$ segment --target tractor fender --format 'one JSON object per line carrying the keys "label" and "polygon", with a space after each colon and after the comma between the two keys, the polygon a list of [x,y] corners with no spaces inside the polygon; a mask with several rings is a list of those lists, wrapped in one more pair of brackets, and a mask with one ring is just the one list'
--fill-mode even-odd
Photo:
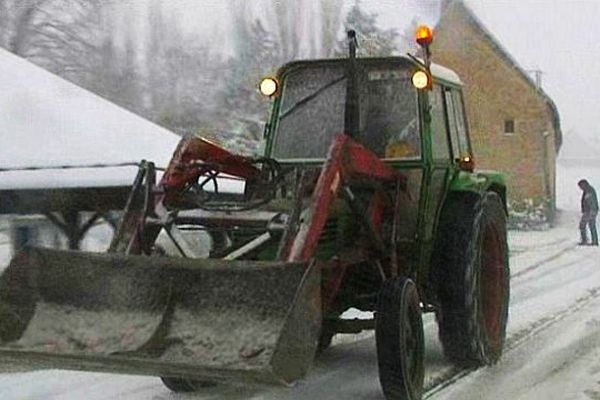
{"label": "tractor fender", "polygon": [[474,172],[458,171],[454,176],[450,183],[449,188],[448,195],[455,193],[471,193],[481,197],[485,192],[490,191],[497,193],[501,199],[506,213],[507,211],[507,203],[505,177],[502,173],[495,171],[478,170]]}

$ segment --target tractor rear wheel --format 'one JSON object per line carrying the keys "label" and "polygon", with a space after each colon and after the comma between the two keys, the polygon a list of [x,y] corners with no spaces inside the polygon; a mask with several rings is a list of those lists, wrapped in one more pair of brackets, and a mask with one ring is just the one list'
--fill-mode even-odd
{"label": "tractor rear wheel", "polygon": [[424,334],[419,297],[416,286],[410,279],[402,277],[395,277],[384,282],[380,292],[375,322],[376,342],[379,372],[379,377],[383,392],[387,400],[416,400],[421,398],[424,378]]}
{"label": "tractor rear wheel", "polygon": [[437,314],[440,340],[446,356],[457,365],[463,367],[474,367],[497,362],[501,355],[505,338],[508,313],[509,291],[509,282],[508,249],[506,237],[506,217],[501,199],[496,193],[488,192],[480,197],[455,196],[449,198],[441,218],[438,236],[436,267],[440,308]]}

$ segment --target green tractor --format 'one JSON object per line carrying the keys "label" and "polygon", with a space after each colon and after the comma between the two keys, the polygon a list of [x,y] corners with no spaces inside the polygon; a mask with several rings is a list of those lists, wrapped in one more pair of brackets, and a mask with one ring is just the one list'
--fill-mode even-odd
{"label": "green tractor", "polygon": [[[414,57],[355,58],[355,37],[349,32],[350,58],[293,62],[282,67],[275,77],[262,80],[260,90],[274,100],[271,115],[265,130],[266,150],[263,158],[237,156],[202,138],[183,139],[158,184],[153,163],[142,163],[120,225],[107,255],[31,248],[18,253],[0,279],[0,358],[9,362],[28,362],[53,367],[160,376],[168,387],[176,392],[201,390],[211,382],[291,382],[305,376],[316,354],[326,350],[335,334],[375,329],[380,381],[387,400],[421,399],[424,379],[424,340],[422,312],[435,312],[444,353],[455,365],[472,367],[496,362],[502,354],[508,314],[509,274],[506,232],[506,189],[500,173],[475,171],[459,77],[452,71],[429,63],[429,34],[420,38],[425,53],[424,62]],[[189,235],[205,235],[211,242],[210,257],[201,257]],[[243,194],[224,196],[224,183],[233,176],[245,185]],[[372,319],[347,319],[340,317],[350,308],[373,312]],[[175,251],[163,250],[159,233],[165,231]]]}

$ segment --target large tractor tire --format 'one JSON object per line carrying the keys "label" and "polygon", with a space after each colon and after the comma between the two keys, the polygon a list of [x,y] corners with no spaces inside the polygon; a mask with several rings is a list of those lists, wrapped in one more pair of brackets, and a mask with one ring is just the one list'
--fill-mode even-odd
{"label": "large tractor tire", "polygon": [[320,335],[318,340],[317,349],[316,355],[319,355],[330,347],[332,343],[335,333],[327,330],[323,330]]}
{"label": "large tractor tire", "polygon": [[424,373],[424,337],[420,303],[416,286],[409,278],[397,277],[384,282],[379,295],[375,329],[380,383],[384,394],[387,400],[416,400],[421,399],[423,389]]}
{"label": "large tractor tire", "polygon": [[505,339],[509,300],[509,280],[508,249],[506,237],[506,216],[501,198],[495,192],[487,192],[482,197],[465,194],[452,195],[447,201],[441,217],[436,246],[436,263],[435,268],[440,306],[437,315],[440,340],[447,358],[460,367],[474,367],[496,363],[501,356]]}

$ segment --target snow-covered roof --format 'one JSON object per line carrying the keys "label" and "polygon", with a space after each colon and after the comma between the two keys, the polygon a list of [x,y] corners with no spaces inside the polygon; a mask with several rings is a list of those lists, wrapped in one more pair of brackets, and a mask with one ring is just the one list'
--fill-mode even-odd
{"label": "snow-covered roof", "polygon": [[457,73],[450,69],[445,67],[438,64],[432,63],[430,67],[431,73],[433,77],[441,79],[451,83],[456,83],[454,84],[462,85],[460,78]]}
{"label": "snow-covered roof", "polygon": [[[0,49],[0,160],[0,189],[46,188],[129,185],[132,181],[137,170],[136,166],[74,169],[42,169],[46,167],[82,165],[109,165],[138,162],[142,159],[153,161],[159,166],[166,166],[179,140],[177,135],[155,124],[4,50]],[[42,167],[34,171],[4,171],[10,169]]]}
{"label": "snow-covered roof", "polygon": [[[462,81],[460,79],[459,75],[453,70],[444,66],[432,62],[430,65],[430,71],[434,78],[440,79],[450,83],[453,83],[458,85],[462,85]],[[403,56],[401,57],[408,60],[413,61],[413,57]],[[424,59],[420,57],[415,58],[424,64]]]}

